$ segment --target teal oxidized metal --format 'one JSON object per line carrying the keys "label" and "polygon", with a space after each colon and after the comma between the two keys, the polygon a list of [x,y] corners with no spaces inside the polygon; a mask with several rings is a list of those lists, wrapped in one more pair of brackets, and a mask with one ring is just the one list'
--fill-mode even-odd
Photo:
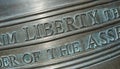
{"label": "teal oxidized metal", "polygon": [[100,1],[94,0],[96,1],[90,0],[78,0],[74,1],[70,0],[54,0],[50,1],[46,0],[29,0],[31,1],[23,0],[10,0],[12,1],[4,0],[0,0],[0,69],[57,69],[91,69],[119,69],[120,67],[120,22],[120,1],[118,0],[110,0]]}

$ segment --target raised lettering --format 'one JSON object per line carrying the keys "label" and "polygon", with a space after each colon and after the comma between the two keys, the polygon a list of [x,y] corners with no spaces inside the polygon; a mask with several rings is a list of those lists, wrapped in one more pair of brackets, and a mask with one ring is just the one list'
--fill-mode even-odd
{"label": "raised lettering", "polygon": [[61,20],[57,20],[54,22],[55,34],[59,34],[64,32],[65,30],[63,29],[65,29],[63,25],[63,22]]}
{"label": "raised lettering", "polygon": [[50,23],[45,23],[44,25],[45,35],[48,36],[53,35],[54,31],[53,33],[52,24]]}
{"label": "raised lettering", "polygon": [[77,29],[76,25],[74,23],[74,19],[71,17],[66,17],[68,18],[64,18],[65,24],[66,22],[67,30],[68,31],[72,31]]}
{"label": "raised lettering", "polygon": [[34,39],[34,35],[33,37],[30,37],[30,32],[29,27],[25,27],[22,29],[24,29],[26,37],[25,41],[29,41]]}
{"label": "raised lettering", "polygon": [[93,49],[97,47],[98,47],[98,43],[96,41],[92,36],[93,35],[90,35],[88,41],[88,45],[86,49]]}
{"label": "raised lettering", "polygon": [[88,13],[89,16],[92,20],[92,24],[94,25],[99,23],[97,17],[97,10],[93,10],[89,12]]}
{"label": "raised lettering", "polygon": [[108,42],[107,36],[105,32],[103,31],[98,33],[100,34],[99,35],[101,42],[102,45],[105,44],[109,43]]}
{"label": "raised lettering", "polygon": [[76,25],[77,23],[79,27],[82,28],[86,27],[86,26],[85,22],[86,24],[85,20],[87,16],[86,17],[86,13],[81,13],[80,15],[76,15],[75,17]]}
{"label": "raised lettering", "polygon": [[33,59],[32,55],[30,54],[24,54],[22,59],[24,63],[28,64],[32,63]]}

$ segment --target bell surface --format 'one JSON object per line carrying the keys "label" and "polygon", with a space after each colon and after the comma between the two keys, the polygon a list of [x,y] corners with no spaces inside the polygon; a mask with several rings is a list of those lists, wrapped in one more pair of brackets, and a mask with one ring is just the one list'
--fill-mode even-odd
{"label": "bell surface", "polygon": [[120,0],[0,0],[0,69],[120,69]]}

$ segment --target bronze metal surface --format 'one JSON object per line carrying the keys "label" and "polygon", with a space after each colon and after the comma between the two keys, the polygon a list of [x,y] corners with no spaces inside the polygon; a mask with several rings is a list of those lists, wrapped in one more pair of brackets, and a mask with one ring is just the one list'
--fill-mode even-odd
{"label": "bronze metal surface", "polygon": [[0,69],[120,69],[120,1],[118,0],[73,0],[48,0],[0,0]]}

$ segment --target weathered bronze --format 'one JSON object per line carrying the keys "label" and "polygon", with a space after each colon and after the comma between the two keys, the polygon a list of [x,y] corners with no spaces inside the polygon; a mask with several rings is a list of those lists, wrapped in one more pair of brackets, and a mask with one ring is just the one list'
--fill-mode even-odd
{"label": "weathered bronze", "polygon": [[0,69],[120,69],[120,1],[118,0],[64,0],[0,0]]}

